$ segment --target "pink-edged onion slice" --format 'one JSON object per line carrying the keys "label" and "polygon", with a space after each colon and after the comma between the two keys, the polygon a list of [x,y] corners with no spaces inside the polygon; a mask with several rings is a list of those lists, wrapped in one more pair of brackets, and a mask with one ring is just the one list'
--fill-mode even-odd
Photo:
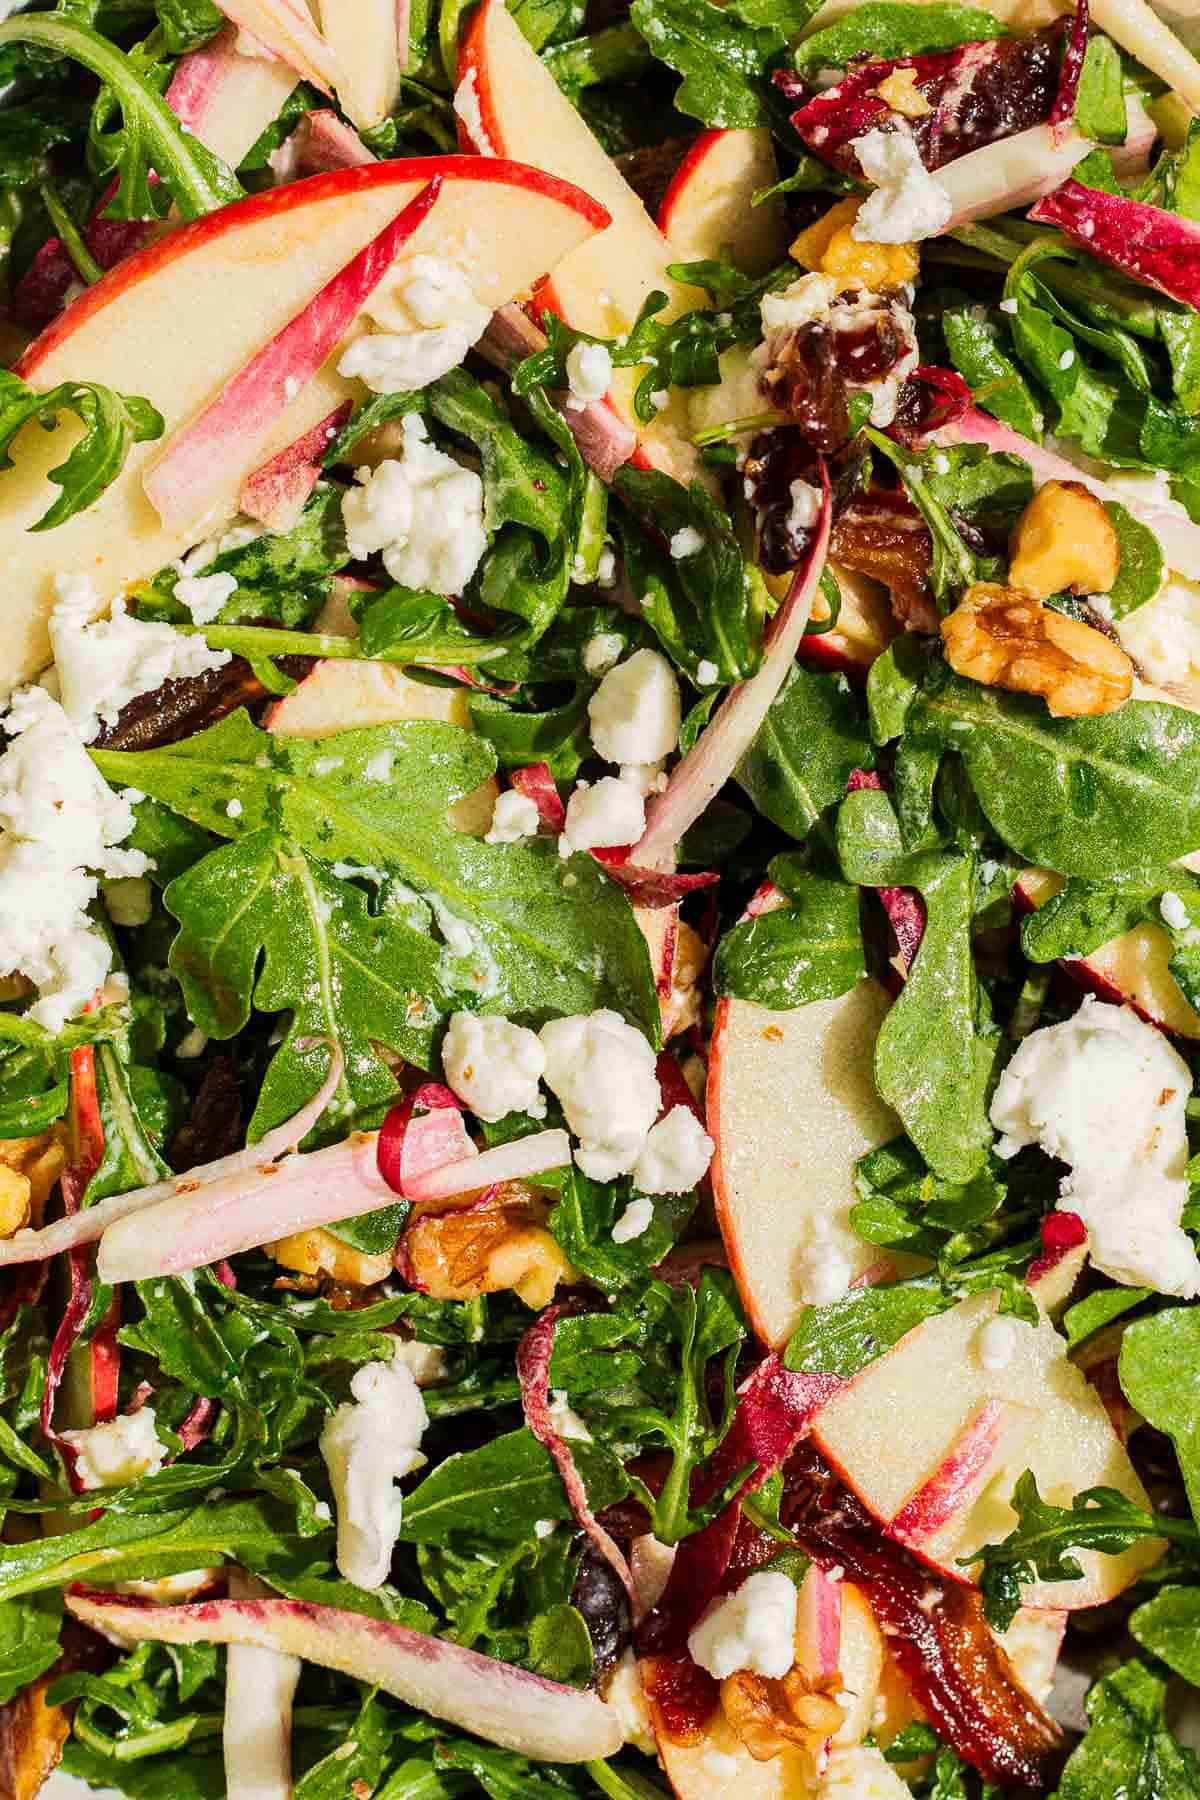
{"label": "pink-edged onion slice", "polygon": [[565,822],[565,807],[548,765],[544,762],[515,769],[510,773],[510,787],[533,801],[538,810],[540,825],[556,835],[562,832]]}
{"label": "pink-edged onion slice", "polygon": [[546,1171],[568,1165],[571,1160],[569,1137],[564,1130],[552,1129],[514,1140],[455,1163],[446,1164],[405,1181],[404,1195],[414,1202],[430,1202],[450,1198],[505,1182],[528,1179]]}
{"label": "pink-edged onion slice", "polygon": [[1155,206],[1093,189],[1070,178],[1039,201],[1028,216],[1033,221],[1058,227],[1089,253],[1141,283],[1194,308],[1200,307],[1200,224]]}
{"label": "pink-edged onion slice", "polygon": [[760,668],[754,676],[731,689],[695,746],[674,769],[665,791],[648,804],[646,833],[630,852],[629,862],[644,869],[669,869],[675,845],[701,815],[731,775],[757,735],[794,660],[806,628],[828,550],[831,522],[831,498],[827,470],[821,464],[822,502],[807,560],[798,568],[784,604],[773,620]]}
{"label": "pink-edged onion slice", "polygon": [[305,114],[297,126],[295,135],[299,170],[305,175],[364,165],[377,160],[355,130],[330,109],[320,108]]}
{"label": "pink-edged onion slice", "polygon": [[333,1044],[329,1070],[313,1098],[290,1119],[267,1133],[255,1144],[150,1185],[110,1197],[82,1211],[75,1212],[39,1230],[25,1230],[0,1243],[0,1265],[39,1261],[100,1238],[109,1226],[183,1192],[190,1193],[213,1182],[274,1163],[295,1149],[324,1113],[340,1085],[346,1064],[340,1046]]}
{"label": "pink-edged onion slice", "polygon": [[411,1199],[408,1184],[417,1178],[449,1164],[459,1165],[479,1154],[462,1120],[462,1104],[450,1089],[440,1083],[424,1083],[406,1101],[388,1111],[378,1138],[378,1166],[381,1175],[396,1194]]}
{"label": "pink-edged onion slice", "polygon": [[1062,61],[1058,87],[1049,118],[1049,122],[1056,142],[1061,142],[1062,138],[1071,128],[1075,113],[1081,76],[1088,46],[1089,30],[1089,11],[1088,0],[1076,0],[1075,13]]}
{"label": "pink-edged onion slice", "polygon": [[608,1758],[619,1750],[624,1738],[616,1713],[592,1693],[561,1685],[445,1640],[363,1615],[305,1602],[282,1599],[201,1601],[179,1606],[136,1605],[105,1593],[76,1591],[67,1593],[66,1605],[77,1619],[117,1643],[132,1645],[142,1642],[243,1644],[300,1658],[377,1687],[419,1710],[535,1760],[577,1762]]}
{"label": "pink-edged onion slice", "polygon": [[[1041,124],[976,149],[938,170],[936,180],[949,196],[953,210],[946,231],[1030,204],[1057,187],[1096,145],[1070,125],[1057,139],[1050,124]],[[1158,131],[1139,101],[1128,101],[1128,134],[1125,144],[1112,148],[1113,167],[1118,174],[1132,174],[1143,168],[1149,151]]]}
{"label": "pink-edged onion slice", "polygon": [[1015,455],[1028,463],[1039,486],[1050,480],[1079,481],[1102,500],[1119,503],[1151,529],[1159,541],[1169,567],[1189,579],[1200,579],[1200,528],[1187,517],[1122,492],[1080,469],[1063,457],[1045,449],[975,407],[970,412],[935,434],[939,445],[980,444],[993,451]]}
{"label": "pink-edged onion slice", "polygon": [[[609,482],[620,468],[633,456],[637,448],[636,435],[604,400],[589,403],[577,409],[555,401],[585,461],[603,481]],[[547,337],[518,304],[511,303],[497,310],[477,349],[486,360],[505,371],[511,370],[520,361],[546,347]]]}

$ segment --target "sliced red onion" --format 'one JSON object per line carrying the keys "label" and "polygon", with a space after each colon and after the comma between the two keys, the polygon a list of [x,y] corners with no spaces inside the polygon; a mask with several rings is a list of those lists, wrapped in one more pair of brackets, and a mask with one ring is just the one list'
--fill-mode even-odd
{"label": "sliced red onion", "polygon": [[555,1427],[550,1408],[549,1372],[556,1326],[570,1308],[560,1305],[547,1308],[521,1339],[517,1349],[516,1366],[526,1424],[553,1459],[577,1523],[620,1580],[629,1599],[633,1620],[638,1621],[641,1612],[639,1596],[627,1561],[619,1546],[596,1518],[589,1503],[585,1485],[576,1466],[569,1443]]}
{"label": "sliced red onion", "polygon": [[630,854],[631,863],[649,869],[669,869],[675,846],[728,780],[757,735],[794,660],[808,622],[828,550],[831,521],[831,495],[823,458],[820,462],[822,501],[807,559],[797,569],[784,604],[771,623],[761,665],[755,676],[731,688],[697,743],[673,770],[665,792],[650,800],[646,832]]}
{"label": "sliced red onion", "polygon": [[407,1184],[433,1170],[478,1156],[477,1150],[462,1121],[462,1103],[446,1085],[432,1082],[423,1084],[406,1101],[390,1110],[381,1126],[377,1150],[379,1173],[395,1193],[411,1199]]}
{"label": "sliced red onion", "polygon": [[[1057,140],[1050,125],[1037,125],[968,153],[938,171],[937,181],[949,196],[953,210],[946,231],[1030,204],[1057,187],[1096,145],[1071,126]],[[1134,174],[1145,168],[1148,153],[1157,135],[1157,129],[1141,104],[1131,98],[1128,103],[1128,132],[1125,144],[1111,148],[1113,167],[1118,175]]]}
{"label": "sliced red onion", "polygon": [[1158,539],[1169,567],[1189,579],[1200,579],[1200,527],[1185,516],[1120,491],[1077,467],[1065,458],[1038,445],[976,408],[936,434],[940,445],[980,444],[995,452],[1013,454],[1028,463],[1039,486],[1051,480],[1070,480],[1080,482],[1103,501],[1119,503],[1150,529]]}
{"label": "sliced red onion", "polygon": [[1135,280],[1194,308],[1200,307],[1200,224],[1152,205],[1090,188],[1071,178],[1041,199],[1029,214],[1030,220],[1058,227],[1093,256],[1127,274]]}
{"label": "sliced red onion", "polygon": [[607,874],[622,886],[635,906],[657,909],[675,905],[688,894],[716,884],[720,878],[717,871],[678,873],[641,867],[628,860],[630,850],[624,849],[595,849],[591,853]]}
{"label": "sliced red onion", "polygon": [[565,824],[565,808],[548,765],[543,762],[512,770],[509,778],[511,787],[534,802],[537,807],[541,825],[555,835],[561,834]]}
{"label": "sliced red onion", "polygon": [[333,1045],[329,1070],[313,1098],[291,1119],[270,1131],[256,1144],[142,1188],[110,1197],[83,1211],[75,1211],[47,1227],[19,1232],[10,1239],[0,1242],[0,1265],[36,1261],[99,1239],[111,1224],[182,1192],[189,1194],[215,1181],[274,1162],[295,1149],[321,1117],[340,1084],[344,1070],[344,1059],[340,1046]]}
{"label": "sliced red onion", "polygon": [[565,1130],[552,1129],[514,1140],[455,1163],[450,1163],[405,1181],[405,1196],[414,1202],[428,1202],[445,1199],[506,1182],[528,1179],[549,1170],[569,1165],[571,1158],[569,1137]]}
{"label": "sliced red onion", "polygon": [[[567,407],[562,395],[551,395],[587,464],[607,483],[633,455],[637,446],[636,433],[619,418],[606,401],[591,402],[581,408]],[[507,372],[523,359],[546,348],[547,337],[518,304],[511,303],[497,310],[476,349],[489,363]]]}
{"label": "sliced red onion", "polygon": [[365,1615],[300,1601],[215,1599],[177,1606],[140,1605],[104,1592],[76,1590],[66,1595],[66,1606],[77,1619],[115,1642],[131,1646],[142,1642],[243,1644],[295,1657],[345,1674],[369,1687],[376,1686],[412,1707],[537,1761],[576,1762],[608,1758],[620,1749],[624,1737],[616,1714],[593,1693],[561,1685],[451,1642]]}
{"label": "sliced red onion", "polygon": [[1089,15],[1088,0],[1076,0],[1075,14],[1065,49],[1059,77],[1059,83],[1049,120],[1057,144],[1070,129],[1074,120],[1080,81],[1087,50],[1089,33]]}
{"label": "sliced red onion", "polygon": [[318,108],[305,114],[296,131],[299,170],[302,176],[365,165],[376,160],[354,129],[331,109]]}

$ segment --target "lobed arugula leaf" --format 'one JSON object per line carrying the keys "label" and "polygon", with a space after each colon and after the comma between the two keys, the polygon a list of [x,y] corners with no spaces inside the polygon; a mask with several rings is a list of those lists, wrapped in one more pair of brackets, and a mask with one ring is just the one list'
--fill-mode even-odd
{"label": "lobed arugula leaf", "polygon": [[[555,1466],[546,1450],[526,1427],[496,1438],[477,1449],[448,1456],[405,1498],[401,1542],[426,1545],[446,1545],[460,1532],[468,1538],[511,1544],[527,1541],[532,1519],[570,1520],[571,1510]],[[629,1487],[616,1459],[594,1446],[578,1443],[571,1446],[595,1511],[620,1499]]]}
{"label": "lobed arugula leaf", "polygon": [[1036,963],[1046,963],[1067,956],[1087,954],[1151,916],[1152,905],[1171,877],[1160,875],[1148,881],[1136,876],[1128,882],[1107,884],[1071,878],[1021,923],[1021,945],[1024,955]]}
{"label": "lobed arugula leaf", "polygon": [[976,404],[1035,442],[1041,442],[1045,423],[1043,413],[1016,361],[1007,353],[1007,320],[981,306],[947,310],[940,319],[951,361],[971,389]]}
{"label": "lobed arugula leaf", "polygon": [[1129,1632],[1141,1646],[1194,1686],[1200,1686],[1200,1587],[1172,1586],[1164,1588],[1132,1613],[1129,1620]]}
{"label": "lobed arugula leaf", "polygon": [[1200,1766],[1193,1752],[1179,1745],[1167,1728],[1165,1716],[1166,1682],[1143,1663],[1130,1660],[1095,1684],[1086,1698],[1090,1729],[1066,1762],[1056,1800],[1197,1800],[1200,1795]]}
{"label": "lobed arugula leaf", "polygon": [[956,1301],[937,1277],[929,1276],[897,1283],[880,1284],[855,1290],[830,1304],[807,1308],[785,1351],[786,1368],[801,1372],[834,1374],[849,1380],[927,1319],[949,1309]]}
{"label": "lobed arugula leaf", "polygon": [[[719,7],[710,0],[633,0],[629,15],[654,55],[685,77],[673,101],[678,110],[714,127],[757,127],[771,124],[767,93],[769,67],[785,48],[785,32],[772,25],[745,22],[736,9]],[[813,9],[805,5],[805,17]]]}
{"label": "lobed arugula leaf", "polygon": [[39,393],[9,371],[0,369],[0,470],[13,467],[8,451],[20,431],[34,420],[48,431],[56,428],[60,413],[73,413],[83,428],[63,462],[48,472],[48,479],[63,491],[30,530],[50,530],[91,506],[121,472],[133,444],[158,439],[164,430],[163,418],[148,401],[90,382],[66,382]]}
{"label": "lobed arugula leaf", "polygon": [[963,44],[996,39],[1008,35],[1005,25],[982,8],[946,3],[914,4],[901,0],[869,0],[832,24],[803,39],[795,53],[796,66],[801,73],[846,68],[853,58],[880,61],[945,51]]}
{"label": "lobed arugula leaf", "polygon": [[18,1600],[0,1601],[0,1704],[6,1704],[27,1685],[52,1666],[59,1656],[59,1637],[62,1621],[62,1603],[59,1595],[44,1594]]}
{"label": "lobed arugula leaf", "polygon": [[849,776],[855,768],[870,769],[874,760],[854,695],[840,676],[816,673],[797,665],[790,673],[749,750],[742,756],[734,777],[759,814],[800,842],[806,840],[827,809],[843,797]]}
{"label": "lobed arugula leaf", "polygon": [[997,578],[1002,568],[999,558],[982,556],[971,549],[958,530],[945,503],[940,499],[930,479],[938,473],[938,459],[943,453],[931,451],[919,456],[902,448],[875,428],[868,426],[865,433],[870,442],[896,469],[907,493],[923,517],[931,535],[933,553],[930,580],[934,595],[942,612],[950,611],[964,588],[975,582]]}
{"label": "lobed arugula leaf", "polygon": [[713,991],[719,996],[733,996],[776,1009],[796,1007],[847,992],[865,973],[857,890],[849,884],[811,876],[791,888],[791,905],[739,923],[720,940],[713,966]]}

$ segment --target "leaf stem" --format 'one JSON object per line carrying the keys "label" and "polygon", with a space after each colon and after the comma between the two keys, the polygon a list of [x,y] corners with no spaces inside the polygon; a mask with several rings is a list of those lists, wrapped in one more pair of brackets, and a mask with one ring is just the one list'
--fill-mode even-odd
{"label": "leaf stem", "polygon": [[211,649],[229,649],[238,654],[267,656],[296,655],[345,660],[367,660],[402,665],[479,664],[506,654],[510,644],[449,637],[410,641],[370,656],[364,651],[358,639],[274,627],[215,624],[203,627],[178,626],[184,633],[202,635]]}
{"label": "leaf stem", "polygon": [[103,271],[90,253],[79,230],[67,212],[52,180],[47,179],[40,186],[39,192],[56,232],[80,279],[88,285],[93,285],[102,278]]}

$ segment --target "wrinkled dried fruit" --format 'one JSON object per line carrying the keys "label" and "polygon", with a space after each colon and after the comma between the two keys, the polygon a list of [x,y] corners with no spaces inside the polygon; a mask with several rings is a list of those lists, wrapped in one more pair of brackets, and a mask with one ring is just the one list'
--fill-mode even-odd
{"label": "wrinkled dried fruit", "polygon": [[921,516],[903,494],[876,489],[859,495],[835,525],[830,546],[830,559],[887,587],[896,620],[908,630],[931,633],[938,629],[939,619],[928,578],[932,562],[932,540]]}
{"label": "wrinkled dried fruit", "polygon": [[1068,590],[1076,594],[1108,594],[1114,587],[1120,571],[1120,548],[1117,534],[1101,501],[1079,481],[1047,481],[1026,506],[1013,530],[1010,551],[1009,585],[1040,599]]}
{"label": "wrinkled dried fruit", "polygon": [[1042,696],[1052,717],[1096,716],[1117,709],[1132,692],[1133,666],[1125,651],[1090,626],[1044,607],[1039,600],[995,584],[979,583],[968,589],[960,605],[940,625],[948,663],[958,674],[981,683]]}

